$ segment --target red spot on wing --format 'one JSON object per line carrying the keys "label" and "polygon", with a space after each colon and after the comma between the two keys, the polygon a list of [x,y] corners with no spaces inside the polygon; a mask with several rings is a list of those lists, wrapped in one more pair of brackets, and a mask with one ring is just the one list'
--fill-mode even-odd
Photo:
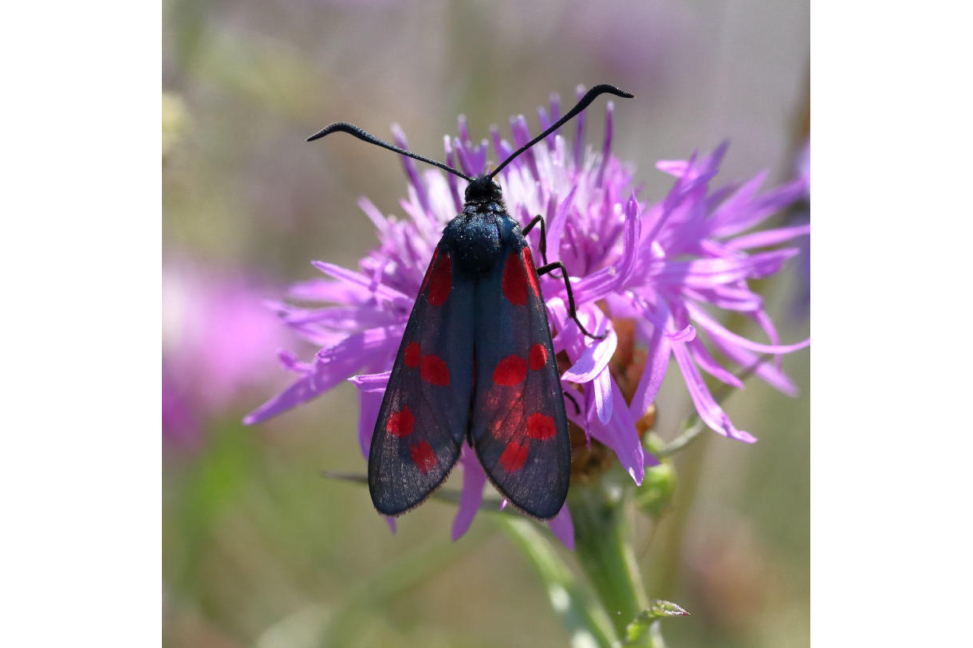
{"label": "red spot on wing", "polygon": [[405,348],[404,359],[405,365],[411,368],[414,368],[418,366],[420,358],[420,347],[418,342],[413,341]]}
{"label": "red spot on wing", "polygon": [[531,370],[539,370],[545,367],[548,357],[548,351],[546,346],[541,343],[535,343],[531,348],[529,354],[529,365]]}
{"label": "red spot on wing", "polygon": [[498,385],[505,386],[514,386],[524,381],[527,374],[527,363],[522,357],[515,355],[510,355],[499,361],[493,373],[493,382]]}
{"label": "red spot on wing", "polygon": [[540,440],[545,440],[553,437],[556,433],[556,426],[553,418],[540,413],[536,413],[527,418],[527,433],[528,437]]}
{"label": "red spot on wing", "polygon": [[426,299],[429,304],[433,306],[440,306],[445,302],[449,295],[452,287],[451,266],[451,260],[448,253],[439,258],[434,257],[435,264],[432,269],[429,281],[429,289]]}
{"label": "red spot on wing", "polygon": [[528,456],[528,444],[522,445],[515,441],[511,441],[500,456],[498,461],[507,473],[515,472],[521,469],[524,465]]}
{"label": "red spot on wing", "polygon": [[407,406],[400,411],[390,414],[386,426],[386,430],[391,434],[398,437],[403,437],[412,433],[414,429],[415,418]]}
{"label": "red spot on wing", "polygon": [[438,465],[438,461],[430,444],[424,441],[410,446],[410,456],[414,464],[422,474],[426,474]]}
{"label": "red spot on wing", "polygon": [[518,305],[526,305],[528,296],[527,289],[527,276],[521,258],[517,255],[512,253],[506,259],[502,281],[502,291],[504,295],[511,304]]}
{"label": "red spot on wing", "polygon": [[534,267],[531,254],[529,248],[525,247],[521,250],[522,258],[527,278],[535,297],[540,298],[541,294],[538,279]]}
{"label": "red spot on wing", "polygon": [[420,374],[422,379],[429,384],[440,386],[448,386],[450,383],[450,375],[449,370],[446,364],[442,359],[435,355],[426,355],[421,358],[420,363]]}

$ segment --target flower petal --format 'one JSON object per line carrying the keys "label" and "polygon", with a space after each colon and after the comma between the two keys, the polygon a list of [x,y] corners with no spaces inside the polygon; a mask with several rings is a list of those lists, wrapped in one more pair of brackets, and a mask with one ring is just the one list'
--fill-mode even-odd
{"label": "flower petal", "polygon": [[733,257],[708,258],[689,261],[657,261],[651,264],[650,271],[656,282],[663,285],[680,287],[685,286],[706,289],[722,284],[728,284],[742,281],[748,278],[759,278],[779,271],[784,262],[800,252],[794,248],[786,248],[747,256],[741,255]]}
{"label": "flower petal", "polygon": [[483,491],[486,480],[486,476],[479,462],[471,448],[464,444],[460,460],[463,468],[463,484],[458,507],[452,528],[452,537],[453,541],[460,539],[467,531],[483,500]]}
{"label": "flower petal", "polygon": [[609,101],[606,106],[604,136],[601,159],[595,182],[596,186],[601,187],[604,183],[605,172],[610,159],[610,154],[613,135],[613,122],[614,102]]}
{"label": "flower petal", "polygon": [[586,399],[586,411],[590,411],[593,408],[599,420],[603,425],[607,425],[611,418],[613,410],[613,400],[611,396],[611,380],[610,373],[606,370],[600,373],[591,380],[586,387],[590,384],[590,389],[585,389]]}
{"label": "flower petal", "polygon": [[698,338],[688,341],[687,346],[695,363],[702,369],[717,379],[724,383],[740,389],[744,388],[743,383],[737,377],[720,365],[717,362]]}
{"label": "flower petal", "polygon": [[278,351],[278,359],[280,363],[286,370],[303,375],[311,371],[314,365],[299,360],[296,355],[288,350],[283,349]]}
{"label": "flower petal", "polygon": [[[410,184],[415,191],[424,210],[428,211],[429,207],[429,200],[425,185],[421,181],[412,158],[402,155],[401,160]],[[402,149],[408,150],[408,144],[404,132],[398,124],[392,124],[392,132],[397,146]]]}
{"label": "flower petal", "polygon": [[362,197],[358,199],[358,205],[379,231],[383,231],[387,230],[389,226],[389,222],[382,214],[378,208],[366,197]]}
{"label": "flower petal", "polygon": [[771,216],[803,198],[806,188],[803,181],[799,179],[768,191],[758,197],[751,198],[743,205],[735,203],[728,207],[724,207],[725,203],[714,213],[712,220],[711,236],[722,238],[733,236],[753,228]]}
{"label": "flower petal", "polygon": [[365,374],[354,376],[348,379],[361,391],[366,392],[379,392],[384,393],[391,373],[391,370],[375,374]]}
{"label": "flower petal", "polygon": [[244,417],[243,421],[244,425],[253,425],[278,415],[296,406],[313,399],[325,390],[316,389],[310,373],[295,382],[281,393],[267,401]]}
{"label": "flower petal", "polygon": [[685,305],[691,317],[712,335],[720,338],[729,343],[754,351],[765,353],[788,353],[810,346],[810,338],[792,345],[781,345],[763,344],[749,340],[730,331],[711,318],[700,308],[687,301]]}
{"label": "flower petal", "polygon": [[358,429],[360,447],[364,458],[367,460],[369,455],[371,443],[379,413],[384,396],[384,390],[380,391],[368,391],[362,390],[358,393],[359,397],[360,411]]}
{"label": "flower petal", "polygon": [[[786,374],[772,363],[762,362],[753,373],[755,375],[786,395],[793,397],[798,395],[798,388]],[[726,356],[742,367],[752,367],[759,361],[759,357],[737,346],[725,342],[719,338],[713,338],[713,344]]]}
{"label": "flower petal", "polygon": [[733,439],[749,443],[755,442],[756,438],[747,432],[736,429],[729,418],[716,402],[699,373],[691,357],[684,344],[673,344],[672,352],[682,372],[692,399],[701,418],[711,429],[723,435]]}
{"label": "flower petal", "polygon": [[[663,382],[667,369],[671,352],[671,338],[665,334],[664,325],[656,324],[652,325],[643,320],[636,320],[636,331],[640,338],[647,343],[648,351],[646,363],[630,407],[630,413],[636,420],[645,414],[654,400]],[[668,318],[667,308],[664,316]]]}
{"label": "flower petal", "polygon": [[390,287],[358,273],[333,264],[317,261],[312,261],[312,265],[321,271],[337,279],[366,288],[375,295],[396,303],[404,304],[410,307],[415,300]]}
{"label": "flower petal", "polygon": [[551,519],[548,523],[549,528],[556,537],[569,549],[574,550],[575,546],[574,529],[568,506],[565,504],[555,518]]}
{"label": "flower petal", "polygon": [[676,342],[685,343],[695,339],[696,337],[696,330],[690,323],[680,330],[670,333],[667,332],[666,334],[672,342]]}
{"label": "flower petal", "polygon": [[[447,182],[453,202],[456,213],[462,212],[463,202],[460,196],[458,188],[457,177],[450,172],[447,176]],[[454,162],[454,154],[450,138],[447,134],[444,138],[444,146],[446,153],[446,165],[452,168],[456,168]]]}
{"label": "flower petal", "polygon": [[[617,335],[613,329],[609,329],[606,339],[600,340],[585,339],[590,341],[573,365],[567,371],[562,374],[562,379],[577,383],[585,383],[592,380],[606,369],[617,347],[618,340]],[[606,322],[603,317],[592,332],[597,335],[601,335],[605,330]],[[572,322],[571,326],[577,326]]]}
{"label": "flower petal", "polygon": [[726,242],[726,248],[733,250],[740,250],[771,246],[785,242],[797,237],[810,234],[810,223],[792,227],[764,230],[735,238]]}
{"label": "flower petal", "polygon": [[344,304],[360,304],[374,298],[370,291],[363,289],[359,284],[351,284],[341,281],[335,281],[316,278],[297,283],[290,287],[287,294],[294,299],[312,302],[320,302]]}
{"label": "flower petal", "polygon": [[560,203],[556,211],[554,216],[547,225],[548,231],[548,236],[549,260],[554,261],[561,260],[560,252],[561,246],[561,241],[569,213],[570,213],[578,188],[578,184],[574,184],[570,189],[566,196]]}
{"label": "flower petal", "polygon": [[595,438],[612,449],[616,454],[622,466],[639,486],[644,476],[644,451],[635,424],[635,420],[631,415],[622,395],[613,379],[611,383],[613,404],[613,414],[610,421],[606,424],[601,423],[597,417],[592,418],[590,410],[588,414],[588,432]]}

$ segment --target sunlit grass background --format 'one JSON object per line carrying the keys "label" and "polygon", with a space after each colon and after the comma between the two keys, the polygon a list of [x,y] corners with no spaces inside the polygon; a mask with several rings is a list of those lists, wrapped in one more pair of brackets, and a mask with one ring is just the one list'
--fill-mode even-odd
{"label": "sunlit grass background", "polygon": [[[803,2],[434,2],[288,0],[220,2],[165,0],[163,6],[164,367],[186,414],[164,440],[163,527],[164,643],[174,646],[558,646],[567,640],[535,575],[489,515],[480,515],[461,542],[450,543],[451,506],[430,502],[401,519],[396,536],[372,509],[366,489],[320,478],[321,469],[363,473],[354,389],[344,385],[315,402],[253,429],[240,425],[241,417],[288,382],[274,355],[282,347],[307,356],[314,350],[273,326],[233,338],[221,328],[243,318],[206,309],[207,295],[247,294],[260,318],[260,299],[281,297],[287,283],[313,277],[312,258],[352,266],[375,241],[371,225],[354,203],[366,194],[385,212],[396,212],[406,184],[396,157],[345,137],[306,145],[303,138],[332,120],[351,120],[383,137],[394,120],[404,127],[412,148],[442,158],[442,134],[454,132],[456,115],[467,114],[475,140],[520,112],[536,127],[536,109],[556,90],[567,104],[578,83],[612,82],[638,95],[636,100],[616,101],[616,155],[637,165],[642,198],[660,198],[668,180],[652,167],[657,159],[681,158],[730,138],[731,146],[721,177],[737,181],[769,167],[773,183],[788,178],[807,127],[808,6]],[[651,597],[675,600],[693,615],[665,622],[670,646],[804,646],[809,633],[809,362],[806,350],[784,360],[802,395],[792,400],[755,381],[726,404],[734,423],[761,439],[751,447],[708,434],[677,456],[676,506],[655,530],[646,517],[635,520],[636,543]],[[804,338],[809,328],[795,296],[801,291],[796,261],[786,273],[761,287],[786,342]],[[670,439],[691,407],[674,365],[659,400],[659,434]],[[219,353],[203,354],[213,336],[236,342]],[[596,142],[604,109],[600,103],[589,111]],[[230,375],[207,369],[228,357],[236,363]]]}

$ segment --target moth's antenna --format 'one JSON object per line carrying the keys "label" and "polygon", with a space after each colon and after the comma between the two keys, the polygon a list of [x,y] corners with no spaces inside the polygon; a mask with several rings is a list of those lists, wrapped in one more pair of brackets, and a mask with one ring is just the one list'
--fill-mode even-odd
{"label": "moth's antenna", "polygon": [[634,98],[634,95],[607,84],[600,84],[591,88],[570,111],[545,131],[512,154],[492,172],[487,176],[491,179],[499,173],[507,164],[584,110],[597,97],[602,94],[607,93],[626,98]]}
{"label": "moth's antenna", "polygon": [[468,181],[473,181],[470,177],[438,161],[432,160],[395,146],[376,137],[356,126],[345,122],[337,122],[330,125],[310,137],[306,141],[311,142],[337,131],[345,132],[359,139],[420,161],[433,165]]}

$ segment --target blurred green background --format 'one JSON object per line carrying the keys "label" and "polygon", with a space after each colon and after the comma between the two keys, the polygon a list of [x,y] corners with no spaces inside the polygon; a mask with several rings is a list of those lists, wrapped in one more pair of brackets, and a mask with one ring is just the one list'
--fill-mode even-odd
{"label": "blurred green background", "polygon": [[[331,121],[348,119],[383,137],[393,121],[405,128],[411,148],[441,159],[442,135],[455,132],[456,115],[467,114],[474,141],[520,112],[536,127],[536,109],[554,91],[570,102],[576,85],[610,82],[636,94],[636,100],[615,103],[615,154],[637,166],[642,199],[657,200],[669,184],[653,163],[732,142],[720,179],[741,180],[769,167],[773,183],[789,178],[807,127],[808,6],[806,2],[495,2],[303,0],[163,1],[163,433],[163,628],[168,646],[559,646],[568,641],[536,576],[490,515],[480,515],[460,543],[449,542],[453,507],[434,501],[401,518],[396,536],[372,508],[365,488],[320,478],[321,469],[365,473],[356,435],[357,401],[352,387],[342,386],[313,403],[252,429],[238,421],[289,381],[274,354],[281,347],[308,359],[314,349],[283,331],[259,300],[281,298],[288,283],[316,276],[308,261],[316,258],[352,267],[375,240],[373,228],[354,202],[366,194],[385,212],[396,212],[407,185],[396,157],[345,137],[308,145],[303,138]],[[648,518],[635,519],[634,532],[650,596],[674,600],[693,614],[663,625],[669,646],[804,646],[809,644],[809,354],[804,350],[783,360],[802,393],[792,400],[755,381],[725,405],[736,425],[761,439],[751,447],[708,434],[676,457],[679,484],[674,509],[655,530]],[[785,341],[808,335],[807,319],[793,303],[801,281],[795,264],[761,287]],[[673,366],[659,400],[658,434],[670,439],[692,405]],[[597,105],[589,118],[597,142],[604,107]]]}

